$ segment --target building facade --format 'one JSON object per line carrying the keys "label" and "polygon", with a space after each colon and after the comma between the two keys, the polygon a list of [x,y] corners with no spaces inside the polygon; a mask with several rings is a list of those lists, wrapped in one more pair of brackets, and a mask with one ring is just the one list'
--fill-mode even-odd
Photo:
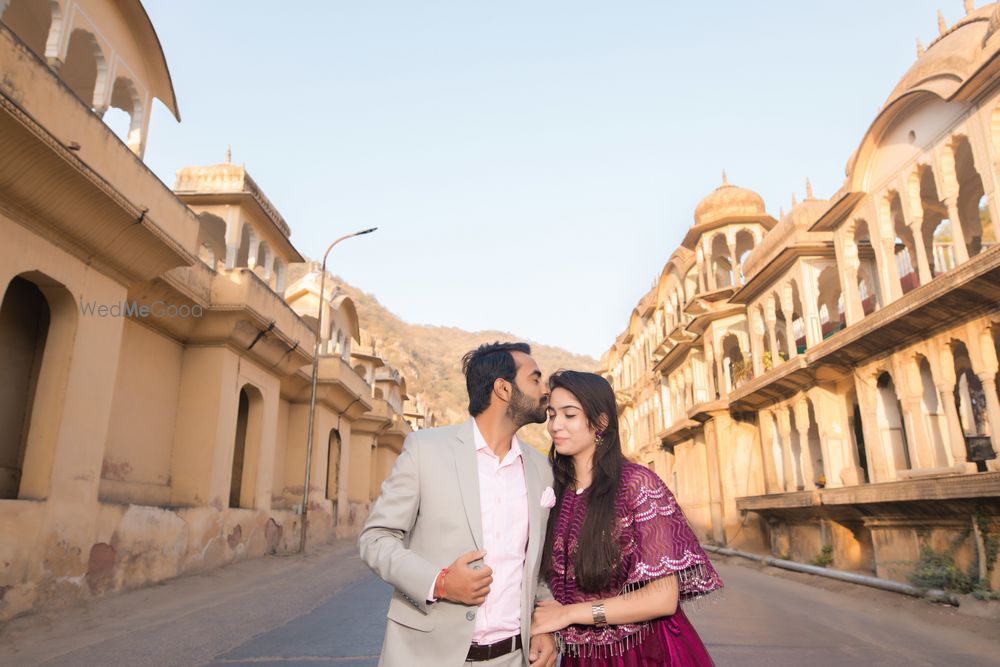
{"label": "building facade", "polygon": [[1000,342],[1000,4],[975,9],[966,2],[967,15],[950,28],[939,20],[940,36],[923,50],[892,92],[847,163],[845,185],[829,199],[815,198],[807,182],[806,198],[774,219],[756,193],[725,182],[696,206],[693,225],[602,361],[617,392],[629,457],[657,471],[677,496],[696,530],[704,540],[810,561],[827,552],[834,566],[906,581],[927,548],[950,554],[961,571],[1000,591],[1000,571],[994,567],[1000,535],[1000,410],[997,379]]}
{"label": "building facade", "polygon": [[301,535],[313,353],[319,336],[317,399],[309,481],[308,536],[311,543],[357,532],[408,431],[433,420],[431,410],[406,411],[406,382],[363,336],[353,302],[327,281],[326,294],[320,294],[320,270],[291,244],[289,226],[244,168],[230,163],[181,169],[171,189],[142,163],[152,99],[156,97],[179,119],[170,76],[152,25],[138,0],[0,0],[0,378],[0,620],[49,604],[132,587],[266,553],[295,551]]}

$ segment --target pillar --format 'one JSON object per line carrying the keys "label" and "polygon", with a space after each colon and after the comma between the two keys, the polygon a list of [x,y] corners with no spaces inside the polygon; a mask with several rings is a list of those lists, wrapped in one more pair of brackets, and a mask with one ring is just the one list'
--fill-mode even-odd
{"label": "pillar", "polygon": [[794,307],[790,285],[786,285],[782,287],[781,296],[781,309],[785,318],[785,332],[786,342],[789,358],[790,359],[798,355],[793,325],[794,317]]}
{"label": "pillar", "polygon": [[957,191],[944,197],[944,202],[948,211],[949,218],[951,222],[955,260],[956,266],[969,261],[969,256],[963,229],[957,203]]}
{"label": "pillar", "polygon": [[884,446],[878,421],[875,378],[868,374],[864,376],[855,372],[855,387],[862,419],[862,428],[865,440],[870,478],[871,482],[878,482],[889,481],[889,475]]}
{"label": "pillar", "polygon": [[241,238],[242,226],[243,223],[239,220],[238,216],[231,206],[227,206],[227,214],[225,238],[226,245],[225,266],[226,270],[235,268]]}
{"label": "pillar", "polygon": [[709,340],[705,346],[706,367],[708,378],[708,387],[710,400],[715,400],[720,394],[717,382],[714,349]]}
{"label": "pillar", "polygon": [[907,225],[914,239],[914,246],[917,256],[919,281],[922,286],[931,280],[933,276],[929,265],[927,252],[921,231],[923,216],[912,216],[912,223]]}
{"label": "pillar", "polygon": [[719,544],[725,544],[725,533],[720,462],[715,419],[711,419],[704,424],[709,485],[709,497],[713,539]]}
{"label": "pillar", "polygon": [[732,284],[733,288],[736,289],[741,284],[740,275],[740,265],[736,253],[736,248],[734,243],[730,243],[727,238],[727,246],[729,250],[731,260]]}
{"label": "pillar", "polygon": [[778,428],[781,439],[784,480],[784,487],[786,492],[791,492],[797,490],[797,483],[791,447],[791,429],[789,409],[787,406],[778,406],[775,411],[778,419]]}
{"label": "pillar", "polygon": [[998,368],[998,362],[994,342],[989,329],[984,329],[978,338],[969,341],[977,343],[978,360],[973,357],[973,363],[980,366],[975,372],[982,384],[987,403],[987,415],[990,427],[991,445],[994,453],[1000,455],[1000,398],[997,393],[996,379]]}
{"label": "pillar", "polygon": [[249,247],[247,261],[247,268],[254,269],[257,264],[257,257],[261,240],[258,234],[251,228],[249,235]]}
{"label": "pillar", "polygon": [[841,267],[840,271],[845,305],[845,318],[848,326],[860,321],[864,318],[864,311],[858,286],[857,276],[860,269],[860,259],[857,246],[852,239],[845,239],[842,244],[837,244],[838,262]]}
{"label": "pillar", "polygon": [[[807,392],[812,403],[818,426],[824,475],[827,488],[859,484],[863,479],[863,473],[857,465],[857,457],[850,439],[848,422],[843,397],[832,391],[816,385]],[[837,464],[842,464],[842,468],[838,469]]]}
{"label": "pillar", "polygon": [[758,421],[759,439],[764,467],[765,483],[765,491],[769,494],[779,492],[783,490],[782,482],[778,477],[773,448],[774,416],[770,410],[761,410],[758,414]]}
{"label": "pillar", "polygon": [[769,298],[766,304],[765,311],[765,322],[771,350],[771,360],[772,368],[777,367],[781,362],[777,341],[776,330],[776,318],[775,305],[772,299]]}
{"label": "pillar", "polygon": [[935,374],[936,385],[939,395],[939,399],[944,405],[948,430],[949,451],[954,465],[964,466],[967,462],[968,456],[964,433],[958,413],[954,395],[955,386],[957,380],[954,365],[954,357],[949,344],[941,344],[937,360],[939,367],[939,372]]}
{"label": "pillar", "polygon": [[798,435],[800,447],[799,464],[804,489],[811,490],[816,488],[814,466],[812,458],[809,436],[810,419],[809,414],[809,405],[807,400],[803,398],[793,405],[796,423],[796,430]]}

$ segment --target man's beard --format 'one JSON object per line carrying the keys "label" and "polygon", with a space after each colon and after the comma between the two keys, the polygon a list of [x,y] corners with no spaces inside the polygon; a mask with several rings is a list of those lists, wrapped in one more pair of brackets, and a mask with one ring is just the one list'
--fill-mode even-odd
{"label": "man's beard", "polygon": [[544,423],[547,419],[546,406],[547,400],[544,396],[536,403],[532,402],[524,393],[520,391],[516,384],[512,383],[513,390],[511,399],[508,405],[506,415],[518,428],[531,423]]}

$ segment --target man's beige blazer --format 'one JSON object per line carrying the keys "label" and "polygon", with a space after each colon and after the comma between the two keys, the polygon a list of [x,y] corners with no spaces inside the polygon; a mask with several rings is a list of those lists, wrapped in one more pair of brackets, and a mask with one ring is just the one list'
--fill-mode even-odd
{"label": "man's beige blazer", "polygon": [[[476,608],[442,600],[428,605],[426,598],[438,573],[460,555],[483,548],[479,482],[472,418],[460,425],[417,431],[407,436],[404,446],[372,509],[359,538],[360,556],[377,575],[395,587],[388,611],[388,620],[380,663],[383,667],[456,667],[463,664],[473,637]],[[552,473],[546,458],[529,446],[521,447],[527,494],[529,529],[522,587],[521,628],[526,666],[529,642],[529,623],[536,600],[551,597],[546,586],[539,590],[539,568],[549,510],[541,505],[542,492],[552,484]]]}

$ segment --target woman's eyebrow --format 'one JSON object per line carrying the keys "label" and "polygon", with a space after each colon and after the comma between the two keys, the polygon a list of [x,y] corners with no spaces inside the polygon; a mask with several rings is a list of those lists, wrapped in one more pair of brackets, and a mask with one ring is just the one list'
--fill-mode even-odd
{"label": "woman's eyebrow", "polygon": [[574,404],[570,404],[559,406],[550,404],[550,408],[556,410],[575,409],[582,410],[582,407]]}

